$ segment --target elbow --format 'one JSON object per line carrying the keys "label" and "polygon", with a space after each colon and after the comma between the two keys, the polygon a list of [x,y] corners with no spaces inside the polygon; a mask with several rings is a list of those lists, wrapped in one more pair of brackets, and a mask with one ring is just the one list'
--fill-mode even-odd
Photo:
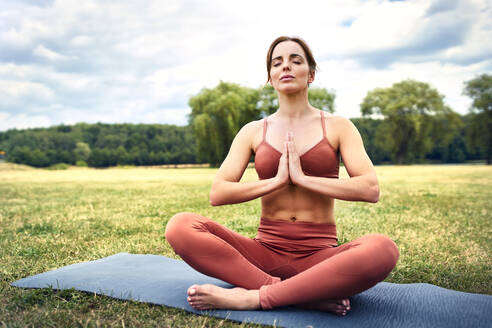
{"label": "elbow", "polygon": [[211,206],[218,206],[231,204],[230,199],[230,197],[227,192],[224,188],[223,184],[219,181],[214,181],[216,182],[212,183],[211,189],[209,195],[209,202]]}
{"label": "elbow", "polygon": [[380,191],[378,183],[377,182],[372,184],[371,185],[368,189],[367,201],[371,203],[376,203],[379,201]]}
{"label": "elbow", "polygon": [[224,205],[225,204],[224,199],[219,195],[219,191],[218,193],[215,188],[212,187],[212,188],[209,195],[209,201],[210,205],[215,207],[216,206]]}
{"label": "elbow", "polygon": [[214,207],[217,206],[223,205],[223,204],[211,199],[210,200],[210,205]]}
{"label": "elbow", "polygon": [[209,197],[209,201],[211,206],[217,206],[221,205],[217,196],[215,192],[214,193],[213,190],[210,193]]}

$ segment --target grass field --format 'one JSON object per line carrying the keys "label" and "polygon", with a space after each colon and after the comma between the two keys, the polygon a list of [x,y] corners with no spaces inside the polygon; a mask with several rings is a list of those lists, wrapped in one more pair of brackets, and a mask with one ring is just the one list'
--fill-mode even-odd
{"label": "grass field", "polygon": [[[164,230],[167,220],[174,214],[181,211],[193,211],[212,218],[248,236],[254,236],[260,212],[259,200],[231,206],[211,207],[208,202],[208,191],[216,169],[200,168],[193,169],[125,168],[102,169],[72,168],[68,170],[52,171],[0,163],[0,326],[14,327],[19,326],[86,326],[236,327],[241,325],[228,321],[192,315],[179,310],[127,301],[120,301],[105,297],[73,291],[29,290],[14,288],[9,285],[14,280],[77,262],[93,260],[120,252],[159,254],[176,257],[164,239]],[[401,255],[396,268],[386,281],[401,283],[424,282],[461,291],[492,294],[492,167],[474,165],[470,166],[385,166],[377,167],[382,192],[379,204],[336,201],[337,228],[341,243],[371,232],[380,232],[388,235],[398,244]],[[257,179],[253,169],[247,169],[243,180]]]}

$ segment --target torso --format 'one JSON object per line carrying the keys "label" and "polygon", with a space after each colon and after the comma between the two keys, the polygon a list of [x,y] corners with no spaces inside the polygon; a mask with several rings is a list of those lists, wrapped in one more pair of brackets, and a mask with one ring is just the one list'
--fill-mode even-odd
{"label": "torso", "polygon": [[[338,156],[339,142],[336,127],[337,117],[324,113],[325,136],[323,132],[319,112],[312,115],[302,124],[298,124],[289,128],[272,116],[268,118],[265,140],[263,136],[264,126],[264,120],[257,121],[257,131],[252,142],[252,149],[254,153],[262,147],[271,147],[270,151],[274,157],[280,157],[287,130],[294,132],[294,139],[297,150],[301,157],[301,166],[304,155],[312,157],[312,155],[319,156],[319,151],[323,149],[332,161],[334,156]],[[335,223],[334,210],[334,199],[298,186],[290,184],[281,189],[262,197],[262,217],[270,219],[293,221],[304,221],[318,223]],[[331,177],[335,177],[332,169],[326,174]],[[336,176],[338,176],[338,157],[337,158],[337,169]]]}

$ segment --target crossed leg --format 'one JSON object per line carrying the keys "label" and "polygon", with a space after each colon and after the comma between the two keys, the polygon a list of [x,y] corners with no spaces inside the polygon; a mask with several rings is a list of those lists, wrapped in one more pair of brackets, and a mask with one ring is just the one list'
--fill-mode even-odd
{"label": "crossed leg", "polygon": [[238,309],[268,309],[279,306],[292,305],[345,315],[350,308],[348,297],[371,287],[386,277],[396,264],[398,252],[394,243],[384,235],[369,235],[338,247],[325,249],[298,261],[290,261],[298,273],[283,281],[267,273],[269,266],[274,267],[286,259],[279,259],[256,241],[236,233],[202,216],[191,213],[180,213],[172,218],[166,228],[166,238],[176,252],[191,266],[203,273],[223,280],[239,287],[227,289],[212,285],[193,285],[188,290],[188,300],[191,306],[200,310],[215,308]]}
{"label": "crossed leg", "polygon": [[295,263],[300,272],[293,276],[277,284],[260,286],[260,295],[261,307],[265,309],[296,304],[310,304],[315,307],[319,306],[321,310],[327,300],[342,300],[368,289],[386,278],[395,266],[399,255],[398,250],[394,242],[384,235],[376,234],[371,234],[339,246],[322,250],[307,258]]}

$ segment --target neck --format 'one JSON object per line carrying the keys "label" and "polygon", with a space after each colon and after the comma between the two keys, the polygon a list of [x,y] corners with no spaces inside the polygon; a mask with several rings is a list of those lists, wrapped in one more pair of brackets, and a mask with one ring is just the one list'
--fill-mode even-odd
{"label": "neck", "polygon": [[278,93],[279,107],[277,113],[279,116],[291,119],[301,117],[311,112],[314,108],[309,104],[308,97],[308,92],[306,87],[306,89],[294,94],[288,94]]}

